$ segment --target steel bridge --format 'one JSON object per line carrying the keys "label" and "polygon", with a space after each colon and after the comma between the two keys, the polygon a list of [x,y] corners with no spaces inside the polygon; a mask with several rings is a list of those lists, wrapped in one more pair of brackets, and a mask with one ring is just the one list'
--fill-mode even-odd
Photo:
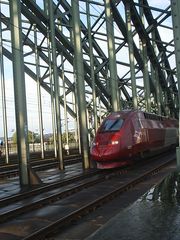
{"label": "steel bridge", "polygon": [[[1,102],[0,115],[1,128],[3,129],[6,159],[8,163],[9,153],[8,143],[10,120],[15,122],[17,138],[17,150],[20,163],[20,183],[25,186],[31,183],[29,172],[31,168],[29,164],[28,132],[30,123],[28,105],[28,91],[34,92],[34,106],[37,110],[38,128],[41,146],[42,158],[44,158],[44,126],[47,120],[42,100],[43,93],[48,94],[51,112],[49,116],[51,120],[54,145],[54,154],[59,160],[60,171],[64,169],[62,149],[62,131],[65,131],[67,140],[70,126],[69,119],[74,122],[73,128],[76,133],[85,169],[90,167],[89,158],[89,145],[92,138],[103,118],[111,111],[117,111],[123,109],[138,109],[162,115],[178,118],[179,110],[178,78],[180,80],[180,14],[180,3],[176,0],[155,1],[151,0],[33,0],[0,0],[1,19],[0,24],[0,72],[1,80],[0,90]],[[8,83],[12,85],[14,95],[14,99],[11,103],[15,116],[14,120],[8,118],[8,102],[12,94],[7,87]],[[34,81],[36,88],[29,89],[25,86]]]}

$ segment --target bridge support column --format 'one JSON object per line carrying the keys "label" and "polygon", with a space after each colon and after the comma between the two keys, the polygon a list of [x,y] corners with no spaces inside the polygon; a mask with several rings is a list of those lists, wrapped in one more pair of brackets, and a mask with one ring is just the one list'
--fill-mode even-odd
{"label": "bridge support column", "polygon": [[[6,164],[10,163],[9,162],[9,156],[8,139],[8,133],[7,118],[7,114],[6,97],[5,83],[4,66],[3,50],[3,46],[2,29],[2,24],[0,21],[0,76],[1,92],[2,108],[3,122],[4,136],[5,150]],[[0,7],[0,13],[1,11],[1,5]]]}
{"label": "bridge support column", "polygon": [[72,0],[71,2],[72,6],[73,30],[74,48],[75,68],[75,73],[77,88],[77,96],[78,104],[80,133],[81,143],[81,152],[83,159],[83,164],[85,169],[89,168],[90,167],[89,162],[89,154],[88,133],[87,121],[86,108],[85,88],[84,73],[83,58],[82,49],[81,36],[80,23],[79,2],[79,0]]}
{"label": "bridge support column", "polygon": [[[175,49],[176,63],[177,73],[178,89],[179,107],[179,127],[180,125],[180,13],[180,4],[179,0],[171,0],[172,16],[173,25],[174,37]],[[176,155],[177,163],[177,167],[180,168],[180,144],[179,147],[176,148]],[[179,131],[179,145],[180,143],[180,129]]]}
{"label": "bridge support column", "polygon": [[130,4],[128,1],[125,6],[126,10],[126,17],[127,31],[127,35],[129,50],[129,58],[130,64],[131,78],[132,92],[133,108],[135,109],[139,108],[136,106],[138,105],[137,100],[136,82],[135,73],[134,55],[133,39],[131,23],[131,19]]}
{"label": "bridge support column", "polygon": [[16,123],[17,143],[17,147],[19,162],[19,169],[20,183],[21,187],[28,187],[28,186],[41,183],[41,181],[38,177],[35,172],[33,172],[29,164],[29,158],[28,135],[27,113],[26,102],[26,93],[25,84],[24,67],[23,56],[22,39],[21,30],[22,32],[21,19],[21,13],[20,0],[14,0],[10,2],[11,35],[12,41],[12,45],[13,67],[14,91],[15,101]]}
{"label": "bridge support column", "polygon": [[39,54],[37,38],[37,29],[35,24],[34,27],[34,34],[35,50],[35,59],[36,67],[37,83],[37,89],[38,105],[38,109],[39,125],[41,145],[41,158],[44,159],[45,157],[44,141],[43,130],[43,122],[42,105],[41,94],[40,77],[40,65]]}
{"label": "bridge support column", "polygon": [[[142,43],[141,42],[142,46],[142,56],[144,65],[143,68],[143,74],[144,88],[145,96],[144,94],[145,99],[145,103],[146,111],[150,112],[151,110],[151,100],[150,96],[151,92],[150,91],[150,87],[148,67],[148,63],[147,46],[146,41],[145,39],[141,39]],[[140,7],[139,12],[140,10],[140,14],[142,21],[143,24],[145,20],[144,19],[144,13],[143,8]],[[139,1],[140,3],[142,2],[140,1]]]}
{"label": "bridge support column", "polygon": [[29,150],[28,145],[28,133],[27,118],[26,101],[25,84],[24,67],[23,56],[22,41],[21,28],[22,30],[21,21],[21,16],[20,0],[14,0],[10,1],[10,5],[11,27],[12,49],[13,63],[13,68],[14,90],[15,102],[16,122],[17,144],[17,148],[19,161],[20,175],[20,184],[24,186],[29,185],[30,181],[28,173]]}
{"label": "bridge support column", "polygon": [[87,20],[88,36],[89,47],[90,61],[91,71],[92,87],[93,106],[93,110],[94,124],[94,133],[96,133],[98,128],[97,112],[97,108],[96,93],[95,75],[94,66],[94,62],[93,49],[93,45],[91,33],[91,25],[90,8],[90,4],[87,0],[86,4],[87,14]]}
{"label": "bridge support column", "polygon": [[118,84],[117,73],[116,59],[115,48],[114,32],[113,25],[113,21],[112,14],[110,6],[110,0],[105,0],[105,5],[106,21],[107,33],[108,49],[109,61],[110,79],[110,83],[111,101],[112,109],[113,111],[117,111],[120,110],[120,100]]}
{"label": "bridge support column", "polygon": [[59,160],[59,169],[62,170],[64,169],[64,165],[62,149],[61,127],[61,119],[60,110],[59,91],[59,81],[57,68],[56,49],[55,35],[54,18],[53,5],[53,1],[51,0],[46,0],[47,2],[47,7],[48,5],[47,12],[49,17],[50,33],[50,39],[52,55],[53,76],[54,91],[55,95],[54,97],[55,99],[55,105],[56,123],[57,134],[58,154],[57,156]]}

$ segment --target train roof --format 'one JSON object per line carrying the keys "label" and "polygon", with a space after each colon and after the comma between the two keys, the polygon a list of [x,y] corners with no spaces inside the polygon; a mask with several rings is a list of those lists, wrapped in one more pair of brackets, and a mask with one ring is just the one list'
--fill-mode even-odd
{"label": "train roof", "polygon": [[115,116],[119,115],[119,117],[127,117],[129,115],[133,114],[133,113],[138,115],[139,117],[141,116],[146,119],[157,120],[161,121],[170,119],[172,120],[176,120],[178,119],[167,117],[168,116],[163,116],[152,113],[147,112],[140,110],[128,109],[124,109],[126,110],[116,111],[118,112],[113,112],[108,116]]}

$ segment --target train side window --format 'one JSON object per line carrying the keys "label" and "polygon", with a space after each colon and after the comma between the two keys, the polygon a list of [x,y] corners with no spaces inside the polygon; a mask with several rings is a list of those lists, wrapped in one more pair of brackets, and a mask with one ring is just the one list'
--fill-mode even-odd
{"label": "train side window", "polygon": [[124,120],[122,119],[108,119],[106,120],[105,120],[100,129],[100,132],[117,131],[122,127]]}

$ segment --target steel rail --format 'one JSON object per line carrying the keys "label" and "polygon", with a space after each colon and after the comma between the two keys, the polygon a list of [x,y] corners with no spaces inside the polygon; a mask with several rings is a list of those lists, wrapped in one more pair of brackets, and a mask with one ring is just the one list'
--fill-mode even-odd
{"label": "steel rail", "polygon": [[136,177],[124,184],[112,191],[92,201],[78,209],[70,213],[56,221],[38,230],[23,238],[24,240],[39,239],[43,239],[48,236],[48,235],[56,232],[60,230],[60,228],[67,226],[67,225],[73,221],[77,220],[81,217],[88,214],[88,213],[93,211],[97,208],[116,197],[125,191],[129,190],[130,189],[139,183],[143,181],[149,177],[155,174],[172,162],[172,161],[176,159],[174,157],[169,160],[162,164],[162,163],[157,166],[154,168],[144,173],[137,177]]}
{"label": "steel rail", "polygon": [[[50,159],[35,161],[35,160],[32,162],[31,163],[32,168],[37,171],[48,169],[55,167],[57,167],[58,163],[58,160],[54,159]],[[9,165],[0,166],[0,179],[7,177],[16,176],[19,174],[18,165],[19,164],[7,164]],[[65,159],[65,165],[69,165],[78,163],[78,162],[82,161],[82,157],[78,157],[74,159]]]}
{"label": "steel rail", "polygon": [[101,171],[96,169],[92,169],[92,170],[76,176],[62,180],[57,181],[49,184],[44,185],[46,186],[41,186],[35,189],[29,190],[31,191],[23,192],[19,193],[12,196],[7,197],[0,199],[0,207],[6,206],[17,201],[23,200],[30,197],[35,196],[42,193],[46,192],[50,189],[51,190],[60,187],[65,186],[69,184],[73,183],[76,181],[77,181],[96,175],[94,174],[104,173],[104,171]]}
{"label": "steel rail", "polygon": [[[0,223],[3,223],[8,220],[21,214],[29,212],[35,209],[40,208],[50,203],[52,203],[60,199],[62,199],[73,194],[78,192],[84,189],[99,183],[100,182],[104,181],[113,177],[114,175],[114,173],[110,172],[102,172],[104,173],[99,176],[98,174],[95,179],[90,180],[86,181],[82,183],[77,183],[77,185],[72,187],[68,187],[67,185],[68,190],[65,190],[61,192],[57,189],[58,192],[53,194],[50,193],[52,190],[51,186],[47,189],[46,194],[49,188],[49,194],[51,196],[45,197],[44,197],[31,203],[30,204],[28,199],[28,204],[25,204],[17,207],[17,202],[15,203],[16,207],[14,209],[7,211],[2,212],[4,213],[0,213]],[[115,173],[118,174],[118,175],[124,172],[123,170],[119,170]],[[82,176],[83,181],[84,180],[84,176]],[[80,180],[82,179],[77,179]]]}

